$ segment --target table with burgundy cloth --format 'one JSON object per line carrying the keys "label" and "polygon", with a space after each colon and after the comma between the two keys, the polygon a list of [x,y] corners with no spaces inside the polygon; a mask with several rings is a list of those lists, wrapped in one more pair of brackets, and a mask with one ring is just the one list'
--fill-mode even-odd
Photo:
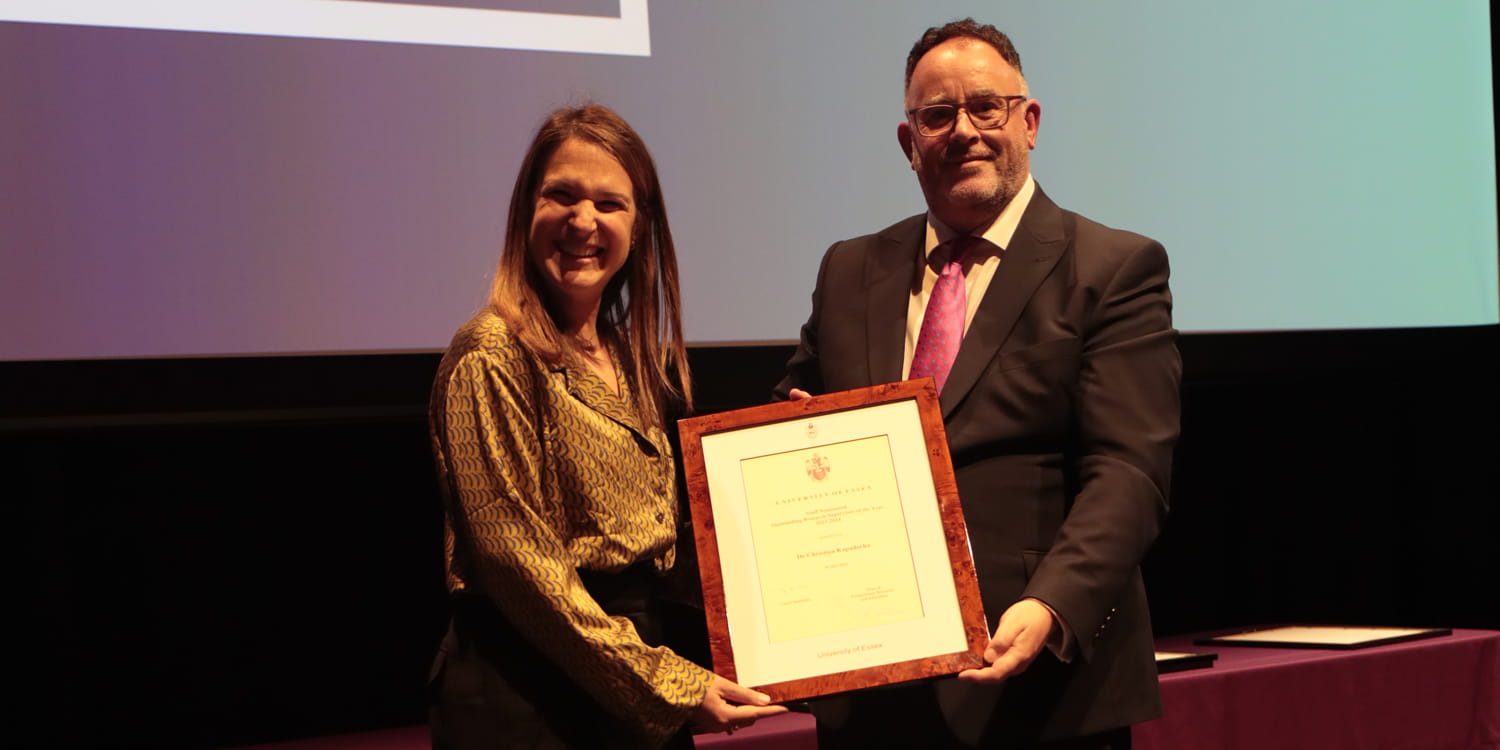
{"label": "table with burgundy cloth", "polygon": [[[1193,644],[1197,636],[1163,637],[1155,643],[1160,652],[1211,652],[1219,655],[1211,667],[1168,673],[1159,677],[1166,715],[1133,728],[1134,750],[1500,750],[1500,631],[1456,629],[1449,635],[1352,650],[1277,648]],[[696,746],[716,750],[816,750],[814,719],[806,713],[789,713],[763,720],[734,734],[699,735]],[[426,727],[415,727],[257,746],[257,750],[428,750]]]}
{"label": "table with burgundy cloth", "polygon": [[[1397,750],[1500,750],[1500,631],[1454,629],[1452,634],[1386,645],[1347,650],[1194,645],[1193,640],[1207,634],[1160,638],[1156,644],[1159,651],[1217,653],[1211,667],[1162,674],[1160,680],[1165,716],[1133,728],[1134,750]],[[796,713],[769,718],[735,734],[698,736],[697,747],[719,750],[814,750],[816,743],[812,716]]]}
{"label": "table with burgundy cloth", "polygon": [[1279,648],[1194,644],[1195,635],[1157,639],[1159,651],[1199,651],[1219,654],[1213,667],[1165,674],[1160,677],[1165,716],[1136,726],[1133,735],[1135,750],[1290,748],[1369,750],[1404,748],[1438,750],[1495,750],[1500,747],[1500,631],[1456,629],[1449,635],[1349,650]]}

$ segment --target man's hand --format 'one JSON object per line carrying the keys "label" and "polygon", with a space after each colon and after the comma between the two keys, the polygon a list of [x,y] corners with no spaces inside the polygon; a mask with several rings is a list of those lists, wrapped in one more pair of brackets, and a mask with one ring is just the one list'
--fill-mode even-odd
{"label": "man's hand", "polygon": [[797,388],[792,388],[789,392],[788,397],[790,401],[796,401],[811,398],[811,394],[810,394],[804,390]]}
{"label": "man's hand", "polygon": [[1024,671],[1038,655],[1047,642],[1055,623],[1053,616],[1048,608],[1035,599],[1022,599],[1011,606],[1002,614],[993,637],[985,651],[984,658],[988,665],[983,668],[966,670],[959,673],[958,678],[967,682],[995,684]]}
{"label": "man's hand", "polygon": [[702,733],[724,731],[729,732],[750,726],[758,719],[786,712],[788,708],[778,705],[770,705],[768,696],[716,675],[706,697],[692,715],[691,722],[695,731]]}

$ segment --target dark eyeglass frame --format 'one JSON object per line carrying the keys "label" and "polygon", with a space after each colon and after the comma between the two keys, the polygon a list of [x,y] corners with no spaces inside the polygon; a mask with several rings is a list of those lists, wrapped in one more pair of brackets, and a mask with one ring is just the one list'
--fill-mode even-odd
{"label": "dark eyeglass frame", "polygon": [[[1013,103],[1017,100],[1027,100],[1031,97],[1024,95],[999,95],[978,97],[958,103],[943,103],[924,106],[905,111],[909,121],[917,133],[925,137],[943,136],[950,132],[957,125],[959,110],[963,111],[969,118],[971,123],[976,129],[987,130],[1002,128],[1008,123]],[[994,124],[984,125],[974,118],[971,108],[971,104],[1001,101],[1005,103],[1000,109],[1005,114]],[[952,117],[947,126],[941,129],[934,130],[928,129],[918,115],[936,110],[952,110]]]}

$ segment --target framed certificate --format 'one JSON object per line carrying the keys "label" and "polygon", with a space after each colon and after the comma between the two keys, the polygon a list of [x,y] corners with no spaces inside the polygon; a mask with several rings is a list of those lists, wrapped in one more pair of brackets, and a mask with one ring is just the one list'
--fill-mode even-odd
{"label": "framed certificate", "polygon": [[684,419],[679,426],[715,672],[766,693],[779,702],[941,675],[982,666],[988,634],[935,390],[929,378]]}
{"label": "framed certificate", "polygon": [[1360,627],[1352,626],[1306,625],[1291,625],[1259,628],[1197,639],[1193,643],[1200,645],[1251,646],[1282,648],[1355,649],[1433,637],[1451,635],[1451,628]]}

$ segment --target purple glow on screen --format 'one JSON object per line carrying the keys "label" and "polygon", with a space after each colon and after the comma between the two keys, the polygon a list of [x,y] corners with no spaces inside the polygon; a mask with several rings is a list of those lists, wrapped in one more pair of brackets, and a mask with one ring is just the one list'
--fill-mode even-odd
{"label": "purple glow on screen", "polygon": [[602,16],[607,17],[620,15],[619,0],[355,0],[365,2],[381,2],[393,4],[517,11],[558,14]]}
{"label": "purple glow on screen", "polygon": [[[351,62],[348,50],[296,40],[195,36],[164,32],[79,28],[34,30],[2,44],[30,44],[31,67],[6,85],[24,87],[36,108],[10,123],[24,130],[4,140],[29,146],[6,156],[14,175],[4,205],[6,245],[28,249],[5,261],[31,283],[7,290],[5,307],[49,312],[45,325],[7,326],[5,348],[47,356],[132,356],[189,353],[422,349],[439,345],[421,311],[454,292],[438,280],[443,262],[430,244],[455,241],[443,225],[447,202],[473,199],[450,194],[444,177],[473,169],[432,124],[438,111],[414,108],[374,86],[347,85],[347,66],[380,67],[380,47],[371,46]],[[383,80],[417,88],[421,67],[391,70]],[[154,36],[169,37],[173,54],[141,54]],[[277,63],[246,66],[242,55]]]}
{"label": "purple glow on screen", "polygon": [[[584,0],[558,7],[581,15],[523,12],[538,2],[277,0],[284,36],[241,29],[218,33],[0,20],[0,360],[437,350],[484,301],[515,173],[538,122],[553,108],[594,100],[617,109],[641,134],[657,159],[679,253],[687,334],[694,343],[789,341],[804,321],[820,255],[834,241],[877,230],[923,209],[922,196],[895,138],[906,50],[926,26],[970,14],[1002,24],[1023,51],[1029,85],[1046,112],[1031,170],[1051,198],[1094,219],[1161,239],[1172,258],[1175,323],[1185,331],[1320,329],[1492,324],[1497,318],[1494,138],[1488,6],[1475,0],[1418,6],[1341,0],[1229,5],[1162,0],[1073,11],[1057,3],[956,0],[936,14],[924,3],[849,0],[716,3],[693,0]],[[446,19],[471,42],[370,41],[317,37],[330,17]],[[1367,95],[1371,79],[1432,87],[1422,149],[1389,149],[1389,102]],[[1246,115],[1244,92],[1276,90],[1303,124],[1292,138]],[[243,10],[258,0],[166,0],[140,5],[202,20],[208,8]],[[30,8],[87,7],[106,15],[129,3],[0,0],[0,19]],[[507,47],[467,26],[470,19],[490,19],[520,41],[547,45]],[[1316,60],[1283,54],[1282,49],[1325,49]],[[1391,57],[1388,36],[1420,53]],[[1139,98],[1143,80],[1165,96]]]}

